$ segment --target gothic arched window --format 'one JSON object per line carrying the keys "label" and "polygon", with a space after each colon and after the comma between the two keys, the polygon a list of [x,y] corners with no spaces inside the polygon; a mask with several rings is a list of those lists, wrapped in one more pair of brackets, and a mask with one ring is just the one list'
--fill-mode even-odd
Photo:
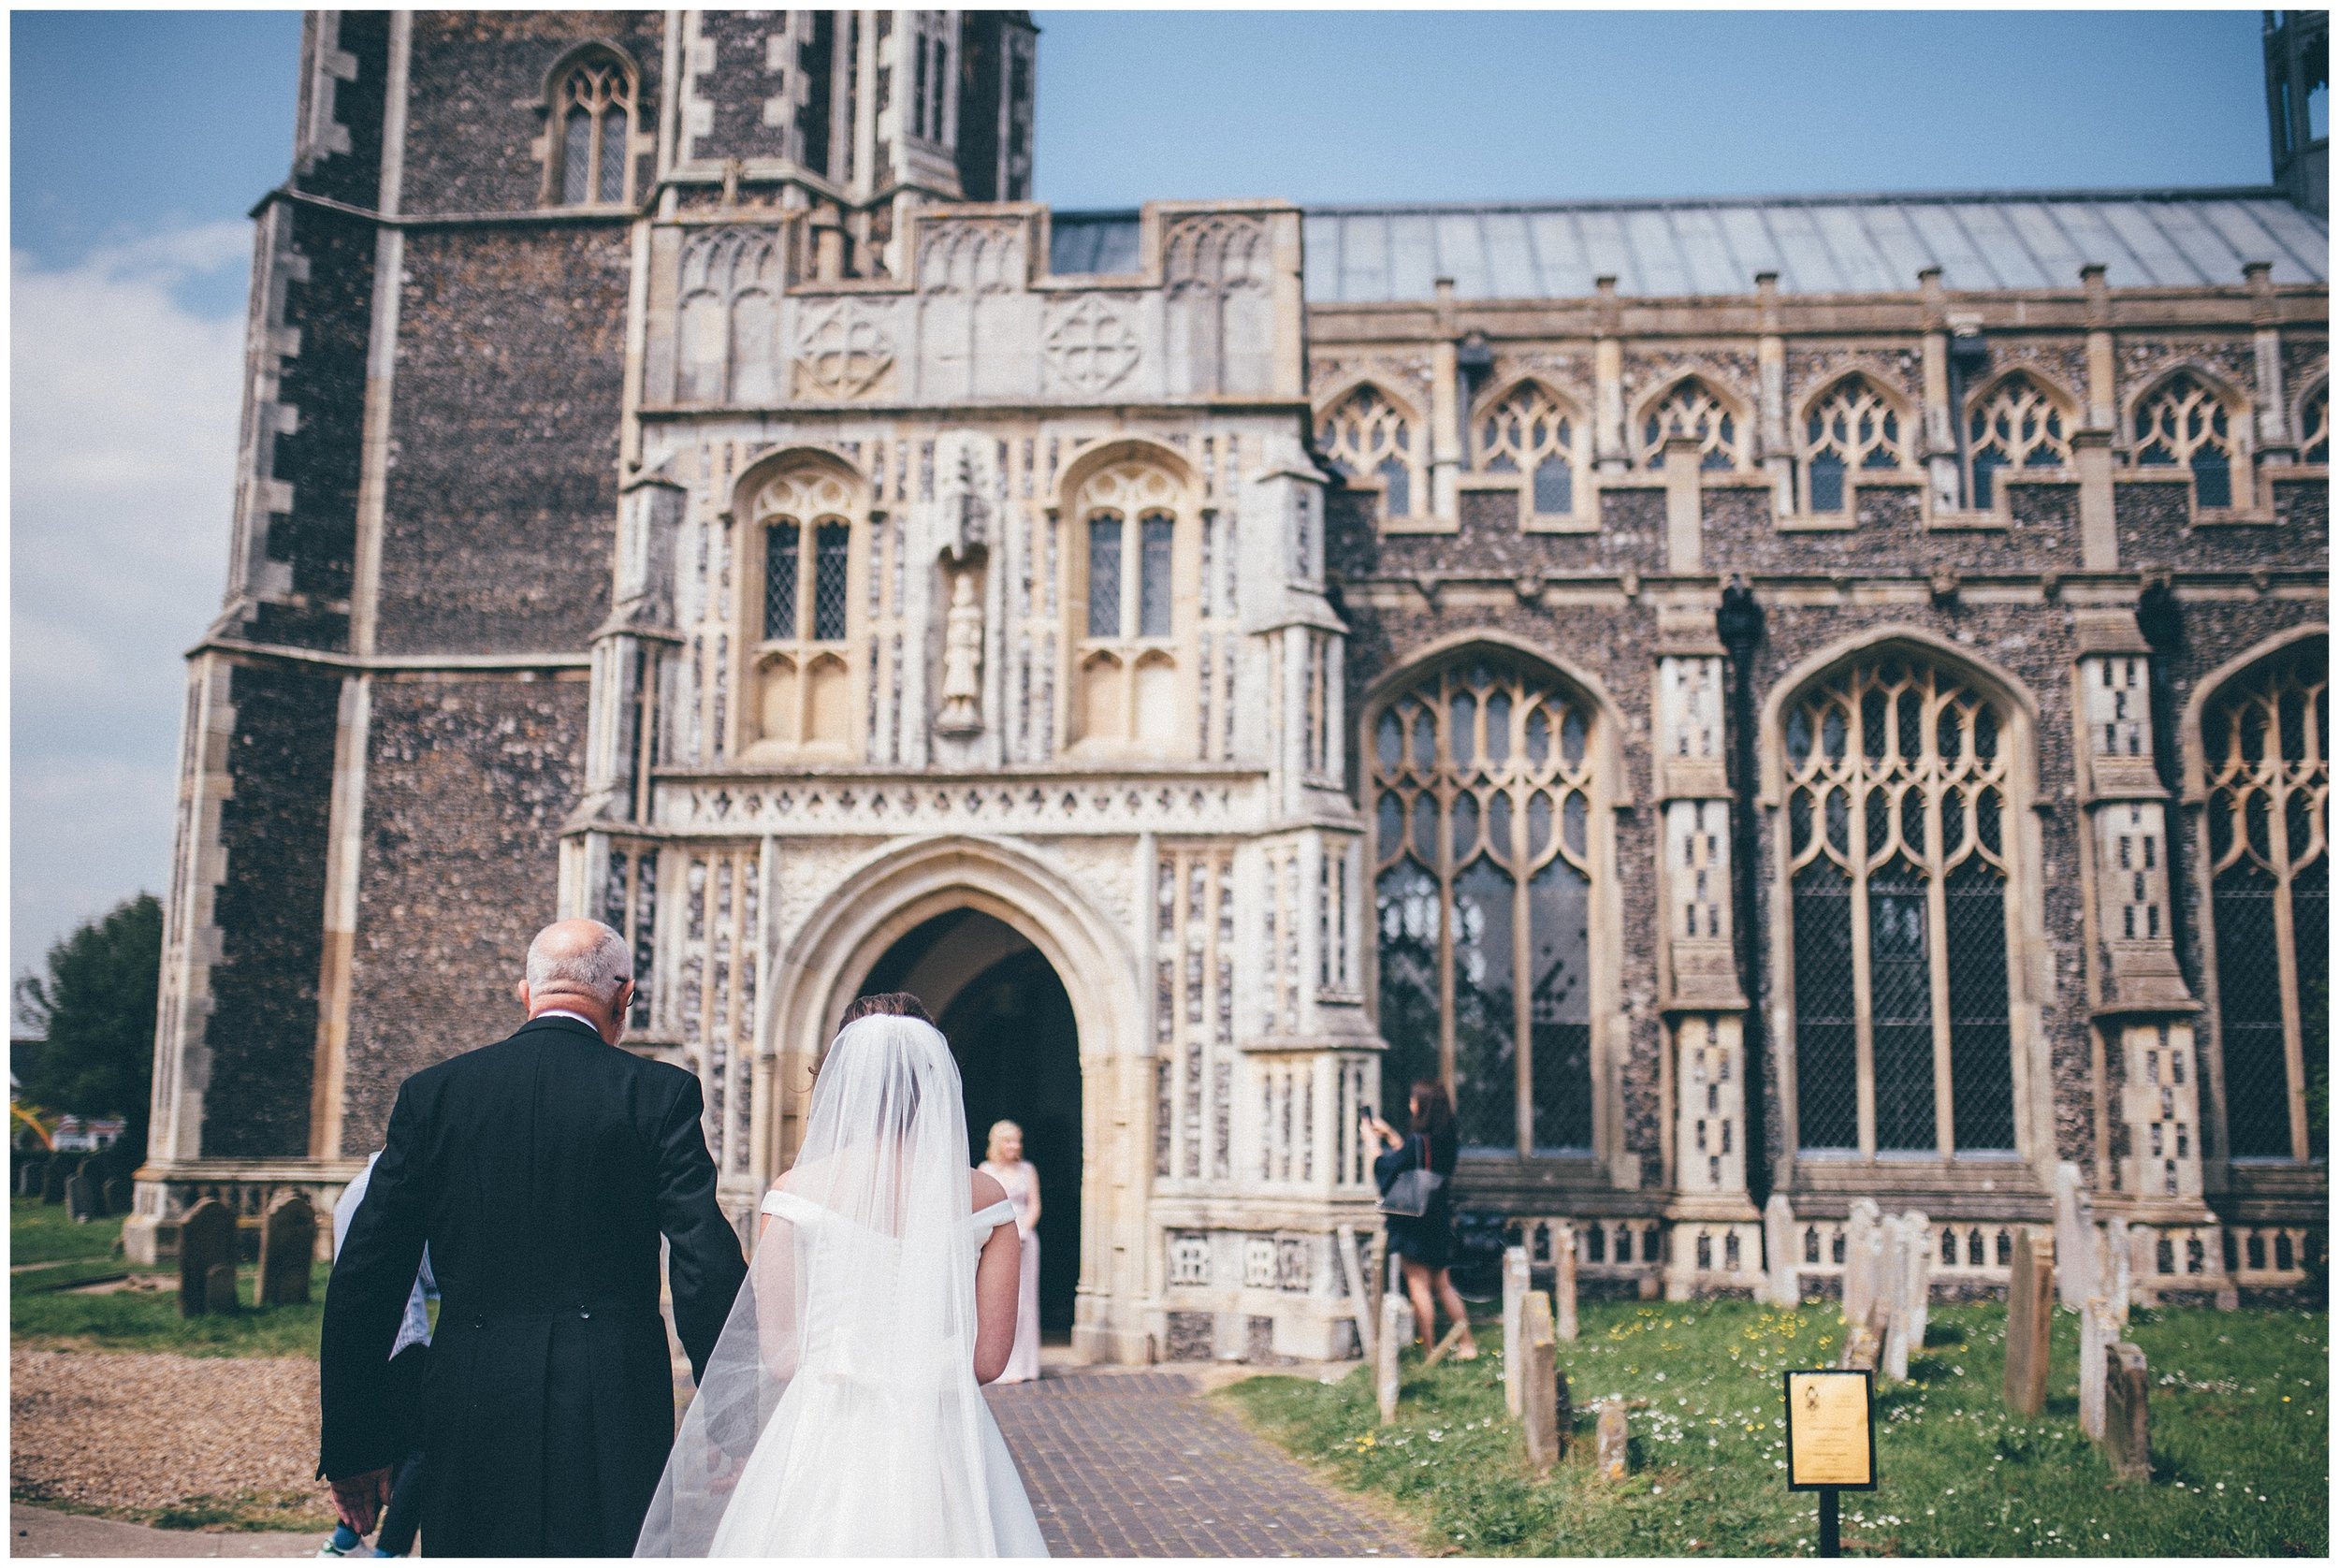
{"label": "gothic arched window", "polygon": [[1584,456],[1578,442],[1584,428],[1581,420],[1536,383],[1526,382],[1519,385],[1480,418],[1480,465],[1486,472],[1527,474],[1526,492],[1531,514],[1545,517],[1572,516],[1577,512],[1577,475],[1583,471]]}
{"label": "gothic arched window", "polygon": [[2328,926],[2329,682],[2327,643],[2317,638],[2257,667],[2215,699],[2204,720],[2208,842],[2229,1153],[2235,1157],[2310,1158],[2325,1154],[2327,1113],[2321,1095],[2308,1093],[2306,1065],[2321,1063],[2329,1045]]}
{"label": "gothic arched window", "polygon": [[2019,370],[2004,377],[1973,402],[1969,412],[1969,457],[1971,504],[1977,510],[1989,510],[1997,504],[1997,472],[2007,468],[2060,469],[2070,464],[2069,426],[2064,406],[2038,382]]}
{"label": "gothic arched window", "polygon": [[2012,826],[2004,723],[1995,704],[1944,670],[1892,653],[1855,664],[1798,697],[1788,710],[1784,733],[1798,1146],[1805,1152],[1954,1154],[2014,1148],[2007,888]]}
{"label": "gothic arched window", "polygon": [[1090,745],[1166,748],[1182,730],[1175,620],[1180,487],[1168,472],[1149,463],[1131,461],[1102,469],[1082,485],[1077,501],[1082,530],[1072,601],[1082,607],[1074,629],[1080,649],[1075,719],[1077,739]]}
{"label": "gothic arched window", "polygon": [[1401,518],[1413,516],[1417,487],[1413,419],[1370,384],[1358,387],[1319,418],[1317,444],[1341,479],[1359,487],[1378,487],[1383,495],[1385,517]]}
{"label": "gothic arched window", "polygon": [[1692,436],[1700,442],[1699,468],[1708,471],[1725,471],[1742,466],[1743,457],[1738,421],[1729,403],[1703,380],[1693,376],[1684,378],[1647,411],[1641,426],[1643,465],[1653,470],[1663,466],[1663,442],[1675,436]]}
{"label": "gothic arched window", "polygon": [[751,508],[753,537],[761,543],[750,558],[757,582],[752,590],[759,618],[750,659],[751,704],[744,716],[751,726],[748,742],[835,752],[851,748],[853,670],[851,625],[854,525],[853,489],[840,475],[819,469],[799,469],[778,475],[758,493]]}
{"label": "gothic arched window", "polygon": [[1868,378],[1854,373],[1840,380],[1809,405],[1806,415],[1802,456],[1806,511],[1812,514],[1840,514],[1850,507],[1852,493],[1847,476],[1857,471],[1896,471],[1908,464],[1899,412]]}
{"label": "gothic arched window", "polygon": [[560,77],[553,94],[550,134],[557,152],[553,189],[559,206],[620,205],[630,199],[632,183],[631,138],[635,117],[635,91],[633,74],[614,55],[596,50],[577,61]]}
{"label": "gothic arched window", "polygon": [[2197,503],[2203,508],[2229,508],[2234,504],[2233,471],[2238,454],[2230,429],[2231,416],[2227,401],[2192,374],[2182,371],[2169,378],[2137,405],[2133,415],[2134,462],[2140,466],[2172,466],[2188,469],[2193,478]]}
{"label": "gothic arched window", "polygon": [[1372,721],[1368,747],[1374,814],[1380,1031],[1389,1047],[1383,1067],[1384,1098],[1402,1111],[1407,1083],[1439,1078],[1453,1087],[1463,1147],[1520,1154],[1590,1151],[1593,1139],[1589,936],[1592,883],[1593,718],[1589,705],[1515,660],[1489,654],[1446,663],[1387,700]]}
{"label": "gothic arched window", "polygon": [[2300,432],[2301,440],[2300,461],[2305,464],[2327,465],[2329,460],[2330,423],[2328,382],[2309,391],[2301,405]]}

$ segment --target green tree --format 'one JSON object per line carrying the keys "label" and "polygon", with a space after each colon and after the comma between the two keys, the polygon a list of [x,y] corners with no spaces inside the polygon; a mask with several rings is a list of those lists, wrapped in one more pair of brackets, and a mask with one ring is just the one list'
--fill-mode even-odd
{"label": "green tree", "polygon": [[123,1115],[128,1124],[122,1142],[131,1156],[143,1154],[149,1114],[163,922],[160,903],[153,894],[139,893],[94,920],[83,922],[48,951],[45,975],[23,975],[15,983],[18,1023],[45,1040],[39,1048],[13,1065],[23,1099],[52,1111],[89,1116]]}

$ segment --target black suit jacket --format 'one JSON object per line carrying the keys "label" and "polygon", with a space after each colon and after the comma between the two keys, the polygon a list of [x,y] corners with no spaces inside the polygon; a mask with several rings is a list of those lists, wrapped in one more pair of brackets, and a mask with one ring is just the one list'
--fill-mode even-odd
{"label": "black suit jacket", "polygon": [[[575,1020],[539,1018],[506,1039],[415,1073],[399,1091],[384,1153],[336,1261],[325,1306],[321,1364],[322,1474],[343,1479],[400,1459],[406,1433],[418,1429],[426,1461],[422,1543],[432,1555],[629,1555],[673,1441],[676,1398],[659,1292],[660,1235],[667,1238],[675,1324],[695,1372],[702,1373],[746,1272],[739,1241],[715,1201],[716,1172],[701,1134],[701,1090],[691,1074],[610,1046]],[[388,1355],[426,1242],[443,1298],[418,1417],[411,1427],[396,1407]]]}

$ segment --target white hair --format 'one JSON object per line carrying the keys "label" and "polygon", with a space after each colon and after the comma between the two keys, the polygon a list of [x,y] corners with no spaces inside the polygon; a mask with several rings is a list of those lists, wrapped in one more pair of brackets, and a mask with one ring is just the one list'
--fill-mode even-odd
{"label": "white hair", "polygon": [[588,947],[559,933],[560,925],[548,926],[533,938],[526,958],[525,979],[530,993],[541,995],[552,990],[581,989],[605,1001],[614,1001],[619,989],[631,976],[631,955],[623,936],[604,923],[590,922],[599,936]]}

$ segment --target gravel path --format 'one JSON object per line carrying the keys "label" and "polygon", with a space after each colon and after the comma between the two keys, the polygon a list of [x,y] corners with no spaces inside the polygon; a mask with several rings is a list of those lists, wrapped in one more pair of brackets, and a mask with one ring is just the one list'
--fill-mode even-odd
{"label": "gravel path", "polygon": [[166,1354],[130,1354],[12,1349],[10,1353],[11,1495],[27,1502],[52,1500],[108,1509],[153,1510],[211,1498],[296,1494],[314,1508],[327,1505],[313,1474],[317,1450],[316,1363],[304,1358],[196,1358]]}

